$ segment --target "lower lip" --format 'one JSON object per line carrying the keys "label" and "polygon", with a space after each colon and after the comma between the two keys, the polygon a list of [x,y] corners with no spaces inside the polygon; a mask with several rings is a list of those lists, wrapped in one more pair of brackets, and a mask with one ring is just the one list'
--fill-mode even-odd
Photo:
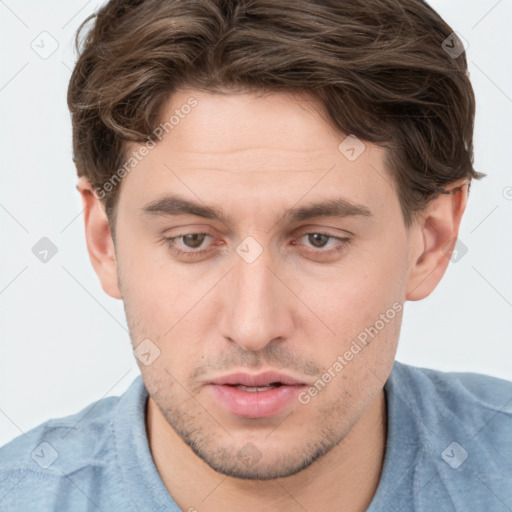
{"label": "lower lip", "polygon": [[278,414],[282,411],[297,398],[298,394],[307,386],[303,385],[284,385],[264,391],[249,392],[238,389],[234,386],[210,384],[209,387],[212,391],[218,403],[230,412],[236,415],[249,418],[264,418],[273,416]]}

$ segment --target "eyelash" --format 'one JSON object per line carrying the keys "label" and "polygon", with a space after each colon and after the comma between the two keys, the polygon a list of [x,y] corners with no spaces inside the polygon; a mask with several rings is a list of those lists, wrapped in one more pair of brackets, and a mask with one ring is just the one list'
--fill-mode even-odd
{"label": "eyelash", "polygon": [[[193,257],[209,252],[210,249],[193,250],[183,251],[175,247],[175,240],[183,237],[187,235],[204,235],[213,238],[209,233],[201,232],[193,232],[191,233],[183,233],[173,237],[165,238],[163,241],[167,243],[168,247],[178,256]],[[305,232],[298,235],[298,239],[299,239],[305,236],[314,234],[328,237],[330,239],[338,241],[340,245],[334,249],[323,250],[323,249],[310,250],[309,252],[324,255],[329,255],[337,253],[343,250],[351,239],[347,237],[338,237],[327,233],[312,231],[314,232]]]}

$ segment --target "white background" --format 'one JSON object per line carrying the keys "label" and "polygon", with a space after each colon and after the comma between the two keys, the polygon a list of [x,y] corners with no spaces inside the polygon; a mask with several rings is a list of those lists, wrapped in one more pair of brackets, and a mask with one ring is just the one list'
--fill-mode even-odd
{"label": "white background", "polygon": [[[72,42],[77,25],[101,4],[93,1],[24,1],[0,0],[1,72],[0,77],[1,151],[0,230],[2,235],[0,277],[0,445],[48,419],[71,414],[103,396],[121,394],[139,373],[130,346],[122,303],[104,294],[86,253],[81,200],[75,188],[77,180],[71,152],[71,125],[66,103],[66,89],[75,57]],[[477,102],[475,137],[475,168],[489,175],[483,181],[474,182],[459,238],[469,251],[455,263],[451,263],[438,289],[427,300],[407,303],[397,359],[410,364],[444,370],[480,372],[512,380],[512,187],[512,129],[512,107],[511,36],[512,1],[437,0],[429,2],[469,44],[467,51]],[[45,235],[59,248],[57,254],[47,263],[39,262],[31,248]],[[47,60],[42,58],[30,47],[46,37],[45,49],[52,48],[49,35],[39,36],[46,30],[60,46]]]}

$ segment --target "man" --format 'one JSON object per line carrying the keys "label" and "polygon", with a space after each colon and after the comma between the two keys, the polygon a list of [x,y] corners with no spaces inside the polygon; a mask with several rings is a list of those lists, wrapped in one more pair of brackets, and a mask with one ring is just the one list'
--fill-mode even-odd
{"label": "man", "polygon": [[471,181],[483,176],[472,168],[474,100],[462,44],[449,26],[422,0],[328,1],[111,1],[98,12],[72,75],[68,95],[88,251],[105,293],[124,302],[131,339],[141,374],[122,396],[99,400],[73,416],[51,420],[1,448],[0,499],[1,510],[204,511],[501,511],[512,510],[512,383],[484,375],[445,373],[394,362],[405,302],[427,298],[442,278],[454,248]]}

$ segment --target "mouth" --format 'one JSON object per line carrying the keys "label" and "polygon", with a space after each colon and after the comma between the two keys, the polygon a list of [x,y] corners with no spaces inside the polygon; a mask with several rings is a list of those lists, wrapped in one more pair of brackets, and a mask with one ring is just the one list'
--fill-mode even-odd
{"label": "mouth", "polygon": [[268,385],[264,386],[247,386],[239,384],[240,385],[228,385],[234,387],[239,390],[249,392],[258,392],[267,391],[271,389],[274,389],[283,385],[284,384],[277,382],[279,383],[272,383]]}
{"label": "mouth", "polygon": [[258,374],[236,373],[216,379],[210,382],[208,386],[212,393],[214,399],[221,408],[235,416],[247,418],[266,418],[277,415],[290,407],[296,399],[298,394],[308,385],[290,376],[274,372],[266,372]]}
{"label": "mouth", "polygon": [[220,385],[243,386],[250,388],[261,387],[276,387],[282,385],[305,385],[306,383],[289,375],[280,372],[272,371],[267,371],[257,374],[252,374],[244,372],[237,372],[214,379],[209,383]]}

